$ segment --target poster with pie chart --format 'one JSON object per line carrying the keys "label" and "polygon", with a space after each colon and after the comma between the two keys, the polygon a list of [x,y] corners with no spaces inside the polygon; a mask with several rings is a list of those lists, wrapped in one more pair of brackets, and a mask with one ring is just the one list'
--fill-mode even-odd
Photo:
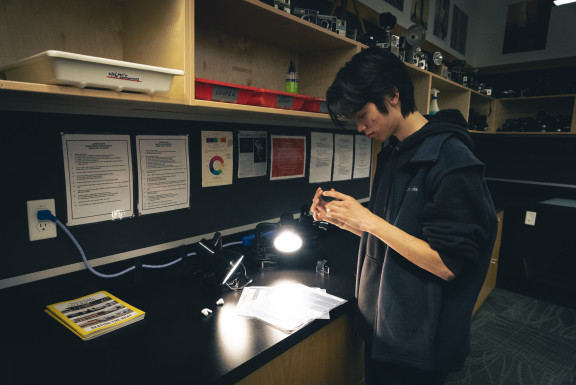
{"label": "poster with pie chart", "polygon": [[232,184],[233,170],[233,132],[211,131],[201,131],[202,153],[202,187],[208,187]]}

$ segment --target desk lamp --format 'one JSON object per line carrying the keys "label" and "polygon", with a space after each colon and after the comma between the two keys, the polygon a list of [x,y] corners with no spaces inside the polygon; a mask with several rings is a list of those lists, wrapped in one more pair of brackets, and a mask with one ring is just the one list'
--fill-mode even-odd
{"label": "desk lamp", "polygon": [[297,221],[291,213],[285,213],[281,215],[280,221],[275,223],[269,222],[260,223],[255,227],[254,242],[254,259],[259,269],[264,270],[273,270],[279,268],[282,256],[289,256],[294,254],[300,250],[305,245],[310,246],[317,237],[312,227],[317,227],[309,215],[306,207],[303,207],[300,218]]}
{"label": "desk lamp", "polygon": [[211,240],[204,239],[192,245],[193,248],[197,253],[205,258],[217,278],[220,285],[227,285],[233,280],[244,257],[241,253],[230,250],[222,250],[222,242],[221,235],[218,231]]}

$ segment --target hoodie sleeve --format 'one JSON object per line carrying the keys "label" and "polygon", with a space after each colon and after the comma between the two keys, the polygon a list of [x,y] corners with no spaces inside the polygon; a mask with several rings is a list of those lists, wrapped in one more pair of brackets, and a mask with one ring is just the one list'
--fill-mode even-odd
{"label": "hoodie sleeve", "polygon": [[482,167],[464,167],[450,172],[443,177],[431,199],[425,206],[423,212],[423,236],[433,249],[437,251],[447,267],[457,276],[467,260],[477,259],[481,245],[489,240],[491,226],[490,217],[486,208],[485,191],[482,175],[483,171]]}

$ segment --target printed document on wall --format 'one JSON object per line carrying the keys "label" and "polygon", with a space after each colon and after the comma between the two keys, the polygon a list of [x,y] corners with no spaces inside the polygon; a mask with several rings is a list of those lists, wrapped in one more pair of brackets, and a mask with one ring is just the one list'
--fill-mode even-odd
{"label": "printed document on wall", "polygon": [[125,218],[133,215],[133,180],[130,135],[100,135],[78,134],[62,134],[64,160],[67,204],[67,225],[76,225]]}
{"label": "printed document on wall", "polygon": [[202,187],[208,187],[226,185],[232,184],[233,176],[233,132],[206,131],[201,131],[202,157]]}
{"label": "printed document on wall", "polygon": [[245,178],[261,176],[265,176],[267,171],[267,132],[259,131],[239,131],[238,136],[238,163],[238,178]]}
{"label": "printed document on wall", "polygon": [[355,138],[354,165],[353,175],[353,179],[366,178],[370,176],[371,161],[372,151],[372,140],[367,137],[363,135],[356,135]]}
{"label": "printed document on wall", "polygon": [[331,177],[333,161],[333,154],[334,134],[330,133],[311,132],[311,149],[309,173],[309,183],[316,183],[327,182],[331,181]]}
{"label": "printed document on wall", "polygon": [[352,177],[353,155],[353,143],[354,135],[335,134],[335,152],[334,157],[333,180],[334,181],[350,180]]}
{"label": "printed document on wall", "polygon": [[142,215],[186,208],[190,208],[190,181],[188,136],[154,136],[143,135],[136,137],[138,184],[139,188],[138,201],[138,210]]}

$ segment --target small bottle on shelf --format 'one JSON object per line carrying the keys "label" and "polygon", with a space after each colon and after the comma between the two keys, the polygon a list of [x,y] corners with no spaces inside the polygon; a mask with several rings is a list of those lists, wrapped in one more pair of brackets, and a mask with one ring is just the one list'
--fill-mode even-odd
{"label": "small bottle on shelf", "polygon": [[298,92],[298,73],[297,73],[295,65],[294,60],[291,60],[290,63],[288,71],[286,75],[286,82],[285,91],[290,93],[294,93],[297,94]]}
{"label": "small bottle on shelf", "polygon": [[432,88],[431,90],[432,98],[430,105],[429,111],[429,115],[435,115],[439,110],[438,103],[437,99],[439,98],[437,96],[440,91],[436,89]]}

